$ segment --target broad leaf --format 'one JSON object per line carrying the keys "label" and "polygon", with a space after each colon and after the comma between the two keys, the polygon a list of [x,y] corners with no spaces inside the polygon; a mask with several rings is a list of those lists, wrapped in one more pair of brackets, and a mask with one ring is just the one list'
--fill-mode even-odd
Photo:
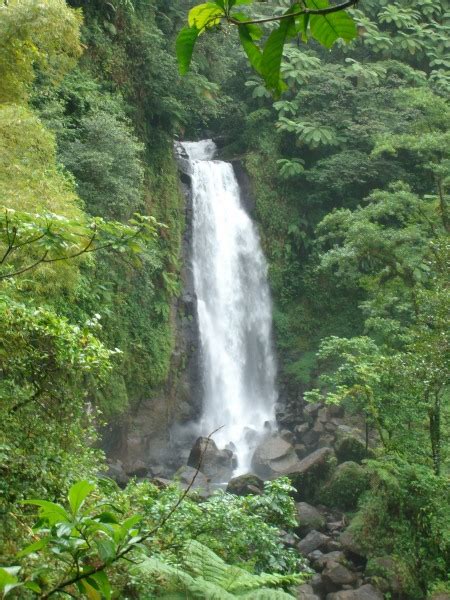
{"label": "broad leaf", "polygon": [[261,66],[262,74],[268,87],[273,90],[277,91],[281,91],[280,69],[283,52],[284,44],[288,35],[288,31],[294,24],[294,17],[283,19],[278,28],[271,33],[265,45],[262,57]]}
{"label": "broad leaf", "polygon": [[262,74],[261,64],[262,58],[262,54],[260,50],[254,42],[252,38],[251,31],[247,25],[238,25],[240,40],[244,50],[249,58],[250,63],[257,73]]}
{"label": "broad leaf", "polygon": [[176,51],[180,74],[184,75],[188,72],[192,57],[194,47],[200,32],[196,27],[186,27],[181,29],[176,40]]}
{"label": "broad leaf", "polygon": [[83,504],[88,495],[94,490],[94,486],[87,481],[83,480],[76,483],[70,488],[68,496],[70,506],[73,514],[76,515]]}
{"label": "broad leaf", "polygon": [[43,548],[49,543],[50,539],[51,538],[43,538],[29,545],[17,553],[17,558],[21,558],[25,556]]}
{"label": "broad leaf", "polygon": [[190,10],[188,18],[189,27],[194,27],[201,32],[204,29],[219,24],[221,17],[224,16],[224,12],[222,8],[215,3],[211,2],[207,2],[194,7]]}
{"label": "broad leaf", "polygon": [[111,586],[108,579],[107,575],[103,570],[93,575],[88,578],[89,583],[95,587],[101,592],[102,596],[106,600],[110,600],[111,596]]}
{"label": "broad leaf", "polygon": [[[313,37],[321,44],[329,49],[338,39],[342,39],[347,42],[357,37],[357,29],[355,21],[344,11],[339,11],[334,13],[330,13],[325,15],[310,15],[310,30]],[[329,6],[328,0],[306,0],[307,7],[311,9],[321,9]]]}
{"label": "broad leaf", "polygon": [[23,504],[31,505],[35,505],[40,507],[39,513],[39,517],[48,521],[52,525],[61,521],[66,522],[70,522],[71,518],[69,515],[61,505],[51,502],[43,500],[36,500],[27,500],[23,501]]}

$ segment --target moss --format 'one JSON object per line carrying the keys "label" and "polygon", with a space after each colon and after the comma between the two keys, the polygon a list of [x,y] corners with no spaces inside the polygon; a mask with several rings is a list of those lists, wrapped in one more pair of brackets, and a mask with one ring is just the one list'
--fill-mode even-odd
{"label": "moss", "polygon": [[357,507],[359,497],[369,488],[369,483],[368,476],[363,467],[354,462],[345,462],[338,466],[331,479],[320,491],[319,495],[320,501],[332,508],[337,508],[346,511],[355,510]]}

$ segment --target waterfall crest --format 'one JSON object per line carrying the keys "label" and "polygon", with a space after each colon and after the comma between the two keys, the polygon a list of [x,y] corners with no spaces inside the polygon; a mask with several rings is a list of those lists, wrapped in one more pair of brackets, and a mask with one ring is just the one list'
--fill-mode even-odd
{"label": "waterfall crest", "polygon": [[203,413],[200,425],[203,436],[220,427],[224,427],[213,437],[218,446],[232,448],[239,460],[236,474],[248,472],[254,447],[268,423],[274,421],[274,408],[277,396],[275,385],[276,369],[272,344],[272,311],[267,276],[267,267],[256,230],[250,218],[241,205],[239,186],[231,164],[213,159],[216,148],[211,140],[187,142],[181,144],[189,157],[192,181],[193,201],[193,267],[201,345],[204,390]]}

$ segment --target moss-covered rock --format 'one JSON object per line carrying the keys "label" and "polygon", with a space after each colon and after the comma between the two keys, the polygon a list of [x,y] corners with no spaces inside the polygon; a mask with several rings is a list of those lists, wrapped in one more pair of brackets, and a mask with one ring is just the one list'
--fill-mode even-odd
{"label": "moss-covered rock", "polygon": [[351,461],[347,461],[338,465],[330,480],[322,489],[320,493],[320,501],[330,507],[337,508],[345,511],[356,509],[359,497],[369,488],[369,483],[367,474],[364,468],[355,462]]}

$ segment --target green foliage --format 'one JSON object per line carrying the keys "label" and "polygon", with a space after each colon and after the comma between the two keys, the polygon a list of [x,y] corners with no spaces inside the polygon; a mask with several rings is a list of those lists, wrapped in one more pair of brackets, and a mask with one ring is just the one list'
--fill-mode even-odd
{"label": "green foliage", "polygon": [[[328,0],[308,0],[302,5],[296,2],[280,16],[274,16],[263,18],[254,18],[247,13],[235,12],[233,8],[242,5],[251,4],[253,0],[245,0],[238,2],[217,0],[192,7],[187,18],[189,26],[182,29],[177,38],[177,55],[181,75],[188,72],[195,45],[199,36],[208,30],[217,28],[222,22],[234,24],[238,27],[240,41],[252,67],[263,78],[267,88],[277,94],[287,88],[280,77],[281,64],[284,47],[288,39],[301,34],[305,42],[309,35],[328,49],[339,39],[349,42],[357,36],[356,24],[349,14],[337,6],[330,5]],[[264,35],[258,23],[279,22],[265,39],[262,47],[256,43]]]}
{"label": "green foliage", "polygon": [[0,19],[0,79],[2,83],[0,94],[0,102],[14,102],[26,99],[37,70],[53,80],[59,78],[74,65],[81,52],[80,35],[81,13],[69,8],[63,0],[52,0],[42,3],[37,0],[13,0],[1,6]]}
{"label": "green foliage", "polygon": [[[291,496],[292,488],[287,479],[266,483],[264,495],[241,497],[226,493],[218,492],[204,502],[200,503],[186,499],[172,517],[169,523],[160,529],[159,534],[164,551],[172,557],[172,561],[177,562],[183,554],[182,549],[188,541],[194,539],[206,545],[228,563],[245,565],[248,570],[257,572],[296,573],[301,566],[297,552],[284,548],[279,538],[279,528],[290,529],[296,525],[294,501]],[[158,522],[176,502],[182,492],[175,486],[159,492],[149,484],[138,484],[132,492],[130,500],[134,506],[140,505],[140,510],[146,517]]]}
{"label": "green foliage", "polygon": [[155,240],[157,223],[154,218],[137,215],[126,226],[118,222],[106,221],[99,217],[88,221],[72,220],[50,213],[37,215],[4,208],[3,217],[0,223],[0,247],[3,253],[0,260],[0,280],[16,277],[41,266],[75,259],[83,255],[106,249],[122,253],[128,250],[138,255],[144,253],[149,242]]}
{"label": "green foliage", "polygon": [[370,492],[365,498],[356,517],[352,522],[351,529],[369,557],[393,556],[399,564],[400,573],[401,593],[414,600],[426,597],[427,587],[435,580],[444,579],[449,556],[448,503],[445,479],[435,476],[429,469],[403,461],[398,458],[387,457],[382,461],[370,461],[367,465],[371,483]]}
{"label": "green foliage", "polygon": [[[6,577],[0,584],[0,590],[6,595],[13,587],[23,586],[42,597],[69,590],[77,590],[80,594],[108,599],[112,597],[112,589],[106,571],[113,563],[125,556],[142,541],[139,525],[141,518],[136,515],[121,521],[117,509],[109,504],[105,508],[105,502],[101,498],[85,503],[95,490],[94,485],[82,479],[70,487],[68,494],[68,510],[63,505],[45,500],[26,500],[23,504],[39,507],[38,520],[33,530],[35,541],[21,550],[17,555],[18,560],[30,556],[31,575],[21,582],[16,576],[16,581],[10,583]],[[20,567],[12,567],[18,571],[14,575],[20,572]],[[40,562],[35,564],[36,557]]]}
{"label": "green foliage", "polygon": [[[143,598],[160,597],[168,599],[178,597],[189,598],[226,600],[238,597],[254,600],[263,600],[269,598],[287,600],[294,597],[284,592],[270,588],[296,584],[302,581],[301,576],[285,575],[276,575],[263,573],[256,575],[235,566],[229,566],[218,556],[208,548],[192,539],[183,549],[183,557],[181,566],[171,566],[156,558],[148,559],[135,568],[135,577],[140,580]],[[157,586],[152,588],[152,581],[158,581]]]}

